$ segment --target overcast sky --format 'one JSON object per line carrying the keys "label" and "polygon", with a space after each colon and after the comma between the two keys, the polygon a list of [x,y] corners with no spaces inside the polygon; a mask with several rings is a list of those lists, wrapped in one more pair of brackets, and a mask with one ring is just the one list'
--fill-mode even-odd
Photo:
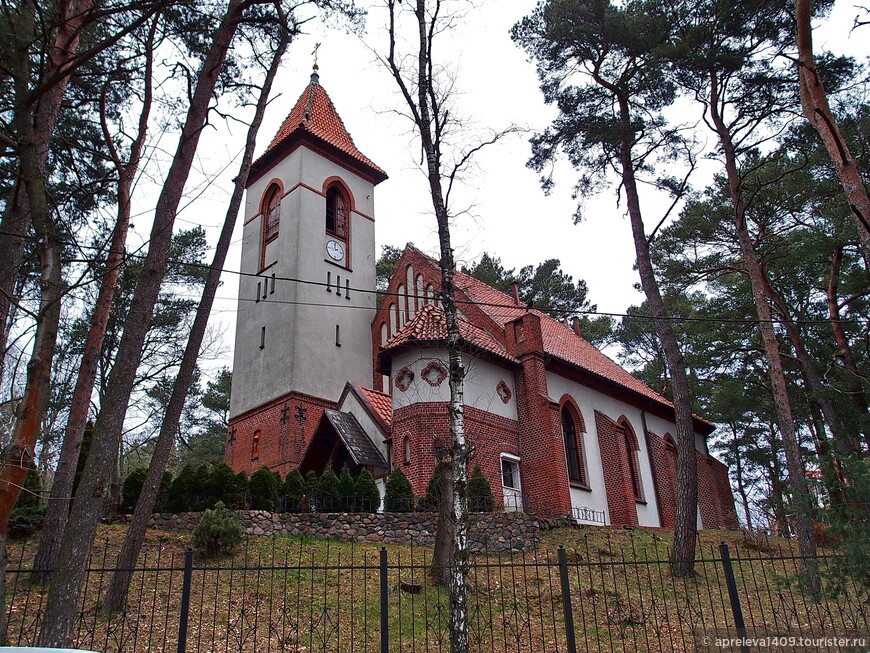
{"label": "overcast sky", "polygon": [[[460,264],[470,262],[486,251],[500,257],[507,268],[559,258],[565,271],[588,284],[591,298],[601,311],[620,313],[643,299],[633,286],[637,282],[630,229],[623,205],[617,206],[615,187],[585,202],[585,220],[576,226],[572,218],[576,204],[570,195],[576,175],[566,164],[557,169],[555,190],[548,197],[541,191],[537,175],[525,166],[530,153],[527,134],[510,136],[479,154],[452,209],[470,209],[456,219],[452,237]],[[373,1],[362,38],[314,20],[305,26],[308,33],[292,43],[260,134],[258,152],[262,152],[308,83],[314,44],[319,42],[320,79],[360,150],[391,176],[375,189],[375,215],[378,247],[412,242],[427,253],[437,254],[435,223],[409,122],[395,113],[403,107],[393,81],[371,51],[385,51],[385,12]],[[454,76],[456,85],[455,107],[473,131],[499,130],[515,124],[535,131],[548,125],[556,111],[542,102],[534,67],[509,38],[510,26],[533,9],[534,0],[490,0],[469,11],[435,53]],[[203,223],[214,240],[229,194],[228,179],[236,172],[233,165],[224,181],[205,191],[179,215],[183,226]],[[856,10],[851,2],[839,1],[829,24],[816,37],[816,51],[832,43],[854,55],[866,56],[866,33],[848,34]],[[237,125],[217,145],[214,135],[200,153],[200,169],[217,169],[239,153],[244,129]],[[235,301],[221,301],[216,307],[216,319],[225,327],[227,343],[232,343]],[[649,197],[644,217],[649,226],[659,222],[662,204]],[[219,298],[234,299],[238,283],[236,276],[226,273]],[[228,257],[227,270],[238,270],[240,251],[237,245]],[[696,187],[704,187],[706,179],[697,179]],[[711,162],[707,175],[717,167]]]}

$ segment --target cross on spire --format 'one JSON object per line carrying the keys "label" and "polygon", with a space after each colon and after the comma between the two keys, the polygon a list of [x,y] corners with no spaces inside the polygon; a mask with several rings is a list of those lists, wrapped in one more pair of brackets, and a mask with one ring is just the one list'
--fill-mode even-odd
{"label": "cross on spire", "polygon": [[319,70],[318,61],[318,51],[321,44],[319,41],[315,45],[313,50],[311,54],[312,54],[314,58],[313,69],[315,71]]}

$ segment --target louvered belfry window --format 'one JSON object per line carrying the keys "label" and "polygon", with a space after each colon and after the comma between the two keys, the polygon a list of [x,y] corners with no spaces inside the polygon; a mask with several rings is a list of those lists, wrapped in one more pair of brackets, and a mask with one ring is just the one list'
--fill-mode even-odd
{"label": "louvered belfry window", "polygon": [[280,216],[280,206],[281,198],[279,189],[274,187],[268,192],[270,193],[266,202],[264,210],[265,223],[264,230],[264,242],[268,243],[277,237],[279,232]]}

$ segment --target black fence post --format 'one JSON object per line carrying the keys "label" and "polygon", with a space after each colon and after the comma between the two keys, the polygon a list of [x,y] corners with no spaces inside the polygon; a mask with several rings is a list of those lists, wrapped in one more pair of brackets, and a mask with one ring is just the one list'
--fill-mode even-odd
{"label": "black fence post", "polygon": [[381,653],[388,653],[389,645],[388,606],[387,558],[387,552],[385,546],[380,549],[380,581],[381,633]]}
{"label": "black fence post", "polygon": [[177,653],[185,653],[189,615],[191,587],[192,583],[193,549],[189,547],[185,553],[184,564],[183,582],[179,623]]}
{"label": "black fence post", "polygon": [[[721,542],[719,547],[721,556],[723,569],[725,576],[735,627],[739,638],[746,638],[746,628],[735,577],[729,550],[728,546],[725,542]],[[749,653],[750,649],[746,644],[741,644],[741,653]]]}
{"label": "black fence post", "polygon": [[566,551],[561,544],[558,550],[558,561],[561,585],[566,633],[566,641],[568,653],[576,653],[576,645],[572,605],[571,600]]}

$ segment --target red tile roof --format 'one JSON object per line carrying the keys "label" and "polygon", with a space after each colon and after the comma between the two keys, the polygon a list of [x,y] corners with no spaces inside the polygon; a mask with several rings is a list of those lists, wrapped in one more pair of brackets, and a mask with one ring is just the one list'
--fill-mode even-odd
{"label": "red tile roof", "polygon": [[[425,342],[443,341],[446,337],[446,316],[442,308],[432,303],[424,307],[394,336],[387,341],[383,347],[384,351]],[[496,340],[482,329],[461,318],[458,321],[461,339],[466,343],[509,362],[518,363],[519,361],[513,356]]]}
{"label": "red tile roof", "polygon": [[373,389],[363,387],[357,384],[353,384],[359,392],[368,402],[370,406],[375,413],[384,423],[389,428],[391,427],[392,411],[392,401],[390,395],[381,392]]}
{"label": "red tile roof", "polygon": [[307,133],[331,145],[363,166],[380,182],[388,177],[386,173],[373,162],[358,150],[327,93],[319,83],[316,73],[279,129],[262,158],[292,136]]}
{"label": "red tile roof", "polygon": [[[473,302],[501,328],[511,321],[530,311],[540,317],[544,351],[552,356],[668,407],[673,409],[673,404],[635,377],[564,324],[539,311],[527,307],[524,303],[514,304],[513,298],[470,276],[457,271],[454,278],[457,288]],[[423,256],[437,269],[437,261],[417,250]],[[462,312],[462,303],[458,307]]]}

